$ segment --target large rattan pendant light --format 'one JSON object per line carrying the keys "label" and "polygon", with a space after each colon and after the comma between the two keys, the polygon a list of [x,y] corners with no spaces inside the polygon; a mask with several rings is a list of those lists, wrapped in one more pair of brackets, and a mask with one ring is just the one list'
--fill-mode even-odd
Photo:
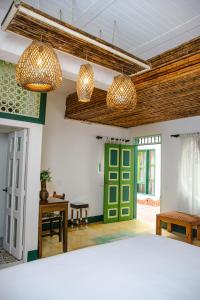
{"label": "large rattan pendant light", "polygon": [[76,86],[78,98],[80,102],[84,102],[85,103],[90,101],[93,92],[94,86],[94,74],[93,69],[91,65],[87,63],[88,64],[81,65],[77,80],[77,82]]}
{"label": "large rattan pendant light", "polygon": [[129,109],[131,110],[135,108],[137,100],[135,87],[130,77],[126,75],[122,75],[115,76],[111,85],[108,90],[106,99],[108,108],[109,108],[113,110],[122,110]]}
{"label": "large rattan pendant light", "polygon": [[47,44],[40,41],[33,41],[25,50],[20,58],[16,68],[16,80],[19,85],[25,89],[33,91],[42,92],[48,92],[54,90],[60,86],[62,82],[62,73],[60,65],[56,54],[54,50],[50,44]]}

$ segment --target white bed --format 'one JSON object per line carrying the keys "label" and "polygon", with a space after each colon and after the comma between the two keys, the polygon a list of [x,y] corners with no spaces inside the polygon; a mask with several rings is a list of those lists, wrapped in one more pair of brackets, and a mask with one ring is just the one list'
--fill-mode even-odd
{"label": "white bed", "polygon": [[150,235],[137,237],[75,251],[5,269],[0,271],[0,300],[78,300],[127,300],[131,299],[148,300],[200,300],[200,248],[180,242],[162,237]]}

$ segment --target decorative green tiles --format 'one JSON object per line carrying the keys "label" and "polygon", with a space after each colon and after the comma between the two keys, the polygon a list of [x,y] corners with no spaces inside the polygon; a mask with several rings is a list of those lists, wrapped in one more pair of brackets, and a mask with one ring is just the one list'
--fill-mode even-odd
{"label": "decorative green tiles", "polygon": [[0,61],[0,117],[4,118],[15,119],[24,121],[40,123],[44,123],[45,116],[46,100],[46,96],[44,93],[41,98],[41,93],[37,93],[28,91],[23,89],[17,85],[15,78],[15,65],[4,61]]}

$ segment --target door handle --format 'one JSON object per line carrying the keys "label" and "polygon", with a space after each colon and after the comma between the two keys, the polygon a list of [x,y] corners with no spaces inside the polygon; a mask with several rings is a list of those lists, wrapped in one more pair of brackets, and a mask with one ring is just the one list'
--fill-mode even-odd
{"label": "door handle", "polygon": [[8,192],[8,188],[7,187],[1,190],[5,192],[7,193]]}

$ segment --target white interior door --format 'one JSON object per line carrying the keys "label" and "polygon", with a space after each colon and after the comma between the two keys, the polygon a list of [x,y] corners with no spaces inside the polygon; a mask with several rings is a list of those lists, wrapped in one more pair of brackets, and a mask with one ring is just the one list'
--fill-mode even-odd
{"label": "white interior door", "polygon": [[23,130],[14,132],[9,134],[8,145],[7,173],[7,194],[6,198],[5,221],[4,248],[10,253],[18,259],[22,259],[23,243],[23,213],[24,209],[25,189],[25,176],[26,154],[27,130]]}

